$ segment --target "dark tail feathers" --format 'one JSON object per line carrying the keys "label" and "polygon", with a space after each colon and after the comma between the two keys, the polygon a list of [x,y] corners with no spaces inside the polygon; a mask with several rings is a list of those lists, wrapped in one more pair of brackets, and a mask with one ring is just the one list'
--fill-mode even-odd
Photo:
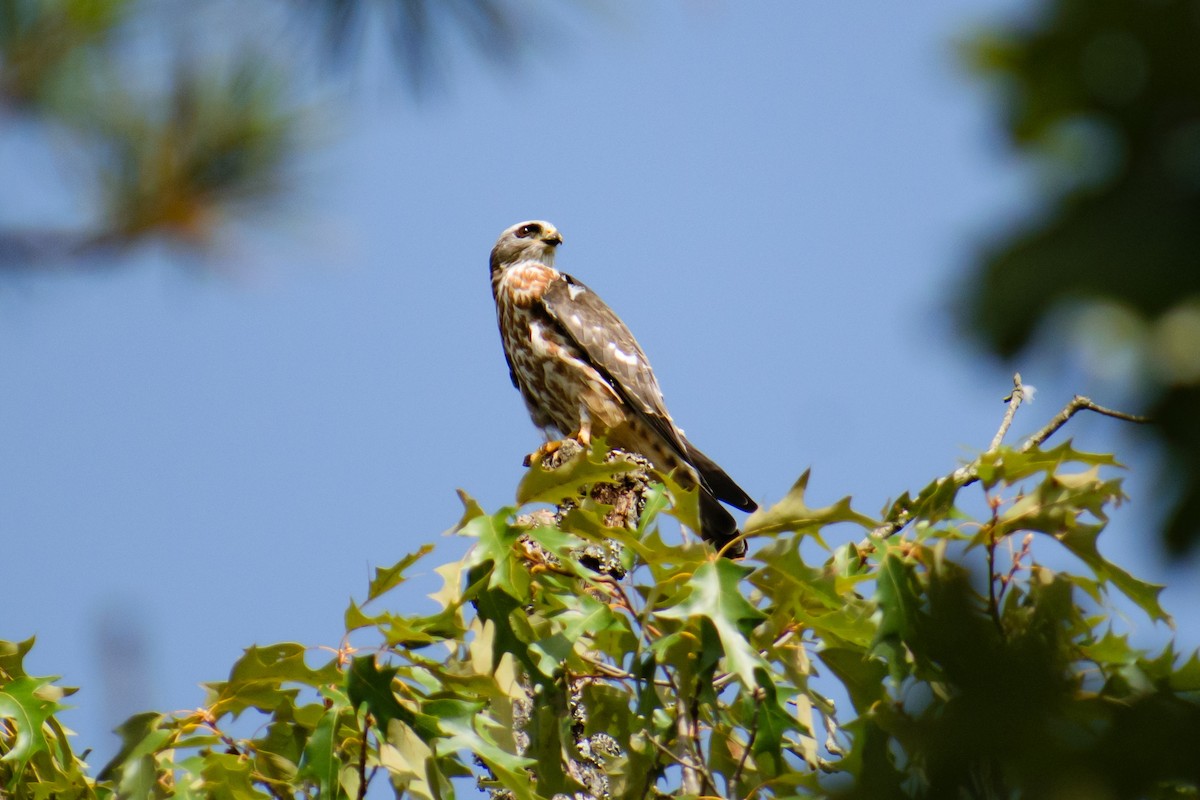
{"label": "dark tail feathers", "polygon": [[[701,486],[698,493],[699,503],[699,513],[702,537],[719,550],[740,535],[736,522],[728,510],[708,491]],[[738,540],[723,553],[728,558],[740,558],[745,555],[747,548],[745,540]]]}
{"label": "dark tail feathers", "polygon": [[714,462],[690,443],[685,440],[689,461],[699,474],[702,486],[707,489],[715,498],[743,511],[751,512],[757,509],[755,501],[739,486]]}

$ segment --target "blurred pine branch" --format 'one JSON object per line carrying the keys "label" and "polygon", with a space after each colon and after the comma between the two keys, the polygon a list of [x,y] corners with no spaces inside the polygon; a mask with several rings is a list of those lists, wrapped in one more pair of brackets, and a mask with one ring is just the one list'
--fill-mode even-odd
{"label": "blurred pine branch", "polygon": [[[155,237],[202,253],[227,218],[263,208],[288,195],[290,169],[299,150],[303,120],[294,98],[313,89],[311,72],[296,68],[308,30],[318,36],[317,77],[343,75],[345,65],[362,60],[371,31],[378,26],[398,72],[415,92],[438,84],[450,49],[461,44],[484,58],[509,65],[544,26],[533,5],[502,0],[303,0],[284,5],[282,25],[267,7],[154,5],[127,0],[0,0],[0,115],[20,115],[44,128],[47,141],[65,131],[75,152],[84,153],[83,172],[95,187],[90,225],[52,229],[0,222],[0,270],[89,267],[98,261],[114,266],[126,249]],[[130,66],[130,50],[151,51],[153,66]],[[226,28],[210,31],[214,17]]]}

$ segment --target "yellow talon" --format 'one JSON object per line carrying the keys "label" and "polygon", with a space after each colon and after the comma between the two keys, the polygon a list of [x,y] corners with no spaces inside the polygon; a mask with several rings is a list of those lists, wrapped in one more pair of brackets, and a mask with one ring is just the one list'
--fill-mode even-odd
{"label": "yellow talon", "polygon": [[527,467],[536,462],[540,463],[543,459],[552,454],[563,446],[565,440],[554,440],[545,443],[532,453],[527,455],[522,464]]}
{"label": "yellow talon", "polygon": [[585,451],[589,450],[591,445],[591,427],[590,422],[584,422],[577,431],[566,439],[549,441],[545,443],[532,453],[527,455],[522,464],[528,468],[532,463],[539,462],[556,452],[567,442],[572,440],[580,444]]}

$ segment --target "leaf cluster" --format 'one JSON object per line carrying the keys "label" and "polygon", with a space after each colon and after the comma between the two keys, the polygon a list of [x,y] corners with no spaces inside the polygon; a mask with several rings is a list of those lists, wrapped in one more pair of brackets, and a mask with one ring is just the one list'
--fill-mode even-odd
{"label": "leaf cluster", "polygon": [[[397,609],[398,591],[430,546],[376,571],[362,603],[352,601],[345,614],[346,638],[335,648],[309,648],[290,643],[250,648],[195,712],[138,715],[121,726],[121,752],[92,779],[55,718],[68,691],[21,669],[30,642],[0,647],[0,786],[12,797],[357,798],[372,784],[389,784],[397,797],[447,798],[485,791],[493,798],[804,797],[1187,797],[1200,788],[1200,658],[1137,650],[1114,622],[1113,599],[1124,596],[1154,621],[1169,624],[1154,587],[1106,560],[1097,545],[1109,508],[1123,497],[1112,458],[1063,445],[1049,450],[994,448],[954,473],[890,504],[880,520],[853,510],[848,499],[822,507],[809,506],[805,475],[782,501],[751,516],[745,528],[752,554],[739,564],[716,556],[705,543],[680,539],[666,522],[677,508],[661,485],[652,489],[637,529],[604,527],[605,507],[588,498],[587,485],[624,469],[594,451],[563,471],[533,472],[520,491],[527,504],[578,498],[558,525],[509,507],[489,514],[467,496],[456,532],[474,541],[465,558],[436,568],[444,584],[425,613]],[[580,564],[579,550],[603,538],[623,545],[624,572],[598,572]],[[1052,569],[1046,562],[1065,560],[1078,569]],[[678,507],[690,505],[677,487]]]}

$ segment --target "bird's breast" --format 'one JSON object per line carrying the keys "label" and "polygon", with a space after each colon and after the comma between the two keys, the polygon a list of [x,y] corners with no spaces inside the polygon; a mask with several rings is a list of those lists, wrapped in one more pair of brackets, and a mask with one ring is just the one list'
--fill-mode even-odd
{"label": "bird's breast", "polygon": [[496,289],[497,300],[501,303],[508,303],[521,308],[527,308],[540,300],[551,282],[559,278],[560,274],[555,269],[536,262],[527,262],[510,267],[501,273]]}

